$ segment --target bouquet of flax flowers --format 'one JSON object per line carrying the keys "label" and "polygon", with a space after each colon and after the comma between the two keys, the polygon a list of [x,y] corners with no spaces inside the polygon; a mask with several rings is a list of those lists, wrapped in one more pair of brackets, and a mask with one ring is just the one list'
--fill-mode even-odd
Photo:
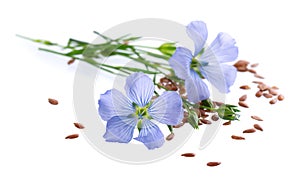
{"label": "bouquet of flax flowers", "polygon": [[[234,121],[239,119],[238,110],[237,106],[221,102],[217,102],[212,99],[210,90],[207,85],[211,85],[221,93],[228,93],[236,78],[237,69],[233,66],[226,63],[235,61],[238,55],[238,49],[235,40],[229,35],[225,33],[219,33],[209,46],[205,46],[208,34],[206,24],[201,21],[194,21],[186,26],[186,32],[188,36],[194,43],[194,52],[173,42],[165,42],[157,47],[135,44],[143,37],[134,37],[127,35],[113,39],[95,31],[95,33],[106,41],[103,43],[89,43],[74,39],[69,39],[67,45],[60,45],[47,40],[33,39],[22,36],[19,36],[47,46],[61,48],[61,51],[54,50],[46,48],[40,48],[40,50],[67,57],[71,60],[67,64],[71,64],[75,61],[83,61],[108,73],[127,77],[124,89],[125,93],[115,89],[108,90],[99,97],[98,104],[98,111],[102,120],[106,122],[106,131],[103,137],[107,142],[129,143],[133,139],[142,143],[149,149],[161,148],[165,141],[165,137],[157,124],[165,124],[168,128],[170,132],[166,139],[171,140],[174,136],[173,128],[178,128],[186,124],[188,124],[197,130],[201,124],[210,124],[211,122],[208,117],[215,121],[219,119]],[[114,56],[126,58],[143,66],[121,66],[111,65],[108,61],[104,63],[97,60]],[[138,135],[134,137],[134,131],[138,131]],[[154,58],[160,61],[151,60]]]}

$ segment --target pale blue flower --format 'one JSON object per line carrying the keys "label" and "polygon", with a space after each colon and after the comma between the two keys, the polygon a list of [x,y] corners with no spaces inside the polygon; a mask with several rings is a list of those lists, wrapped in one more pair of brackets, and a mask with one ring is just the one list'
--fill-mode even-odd
{"label": "pale blue flower", "polygon": [[107,142],[112,142],[127,143],[131,141],[133,137],[134,130],[137,126],[139,130],[139,135],[134,139],[143,143],[149,149],[160,148],[164,142],[164,137],[160,129],[154,122],[154,120],[163,124],[172,125],[176,125],[180,123],[183,117],[182,99],[175,91],[169,91],[165,92],[153,101],[151,101],[154,93],[154,85],[151,79],[146,75],[142,73],[134,73],[127,78],[126,81],[125,89],[127,96],[125,96],[119,91],[115,89],[108,90],[106,93],[102,94],[98,102],[99,106],[99,113],[102,119],[107,122],[105,134],[103,136]]}
{"label": "pale blue flower", "polygon": [[210,94],[207,86],[200,76],[202,76],[206,79],[222,93],[228,93],[230,86],[232,86],[236,78],[237,69],[230,65],[223,63],[234,61],[238,55],[238,49],[235,45],[235,40],[226,33],[219,33],[215,40],[208,47],[204,47],[207,37],[207,31],[206,24],[201,21],[192,21],[187,27],[186,31],[189,37],[193,40],[195,48],[194,55],[189,49],[182,47],[178,47],[169,61],[170,65],[174,70],[176,75],[177,76],[185,81],[185,85],[189,101],[197,103],[202,100],[209,98]]}

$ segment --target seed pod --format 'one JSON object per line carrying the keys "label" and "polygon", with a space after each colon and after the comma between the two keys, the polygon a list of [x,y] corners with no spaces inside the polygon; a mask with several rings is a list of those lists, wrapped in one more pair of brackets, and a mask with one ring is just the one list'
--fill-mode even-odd
{"label": "seed pod", "polygon": [[263,121],[263,119],[258,116],[253,115],[253,116],[250,117],[253,119],[259,121]]}
{"label": "seed pod", "polygon": [[254,129],[247,129],[242,132],[244,133],[253,133],[257,131]]}
{"label": "seed pod", "polygon": [[241,87],[240,85],[240,89],[242,89],[246,90],[251,89],[250,86],[246,85],[242,85]]}
{"label": "seed pod", "polygon": [[185,154],[181,154],[181,156],[188,157],[195,157],[195,154],[193,153],[183,153]]}
{"label": "seed pod", "polygon": [[263,96],[266,98],[272,98],[274,96],[271,94],[267,93],[263,93]]}
{"label": "seed pod", "polygon": [[255,95],[257,97],[261,97],[263,93],[261,92],[263,91],[257,91]]}
{"label": "seed pod", "polygon": [[58,105],[58,101],[56,99],[48,98],[48,102],[53,105]]}
{"label": "seed pod", "polygon": [[231,121],[228,121],[222,124],[225,126],[232,124],[231,123]]}
{"label": "seed pod", "polygon": [[212,115],[211,119],[214,121],[215,121],[219,120],[219,116],[217,114],[213,114],[215,115]]}
{"label": "seed pod", "polygon": [[208,166],[212,167],[217,166],[221,164],[221,162],[208,162],[207,165]]}
{"label": "seed pod", "polygon": [[78,123],[73,123],[76,128],[80,129],[84,129],[85,128],[82,124]]}
{"label": "seed pod", "polygon": [[247,95],[246,94],[242,96],[239,98],[239,101],[245,101],[247,99]]}
{"label": "seed pod", "polygon": [[231,138],[235,140],[245,140],[245,138],[241,136],[232,135]]}
{"label": "seed pod", "polygon": [[65,139],[74,139],[79,137],[79,134],[73,134],[66,136]]}
{"label": "seed pod", "polygon": [[262,79],[264,79],[264,77],[260,75],[257,74],[253,75],[257,78]]}
{"label": "seed pod", "polygon": [[201,119],[200,122],[204,124],[212,124],[212,122],[208,120],[204,119]]}
{"label": "seed pod", "polygon": [[284,100],[284,96],[281,94],[279,95],[278,95],[277,99],[280,101]]}
{"label": "seed pod", "polygon": [[277,99],[273,98],[275,99],[273,99],[270,101],[268,102],[271,104],[275,104],[277,101]]}
{"label": "seed pod", "polygon": [[167,141],[169,141],[173,139],[175,135],[176,134],[173,133],[169,134],[166,138]]}
{"label": "seed pod", "polygon": [[238,105],[245,108],[249,108],[249,107],[245,102],[241,101],[237,104],[240,104]]}
{"label": "seed pod", "polygon": [[254,124],[254,128],[258,130],[263,131],[262,127],[260,125],[256,124]]}

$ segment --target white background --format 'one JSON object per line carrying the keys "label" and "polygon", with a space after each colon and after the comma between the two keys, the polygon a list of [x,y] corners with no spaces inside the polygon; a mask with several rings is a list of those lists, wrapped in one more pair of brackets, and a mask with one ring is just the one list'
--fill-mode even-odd
{"label": "white background", "polygon": [[[199,1],[164,1],[160,0],[144,1],[87,1],[34,1],[30,0],[24,1],[13,0],[6,3],[0,2],[0,47],[1,56],[0,77],[1,81],[0,106],[0,179],[130,179],[151,179],[155,178],[166,179],[271,179],[299,179],[299,141],[298,90],[296,86],[299,82],[298,76],[300,28],[299,23],[300,12],[296,1],[287,0],[283,1],[245,1],[235,0],[219,1],[215,0]],[[230,33],[236,40],[240,51],[239,58],[261,63],[257,70],[266,77],[265,83],[278,86],[287,99],[271,107],[267,100],[252,98],[248,102],[252,109],[243,111],[241,121],[229,127],[222,127],[215,140],[204,150],[198,150],[199,139],[196,132],[184,147],[173,155],[162,161],[146,165],[129,165],[113,161],[101,155],[90,146],[82,136],[74,140],[64,140],[65,135],[80,132],[71,125],[75,120],[73,109],[72,94],[73,76],[77,65],[66,66],[68,59],[38,51],[37,45],[15,37],[15,33],[33,37],[48,39],[61,43],[66,43],[69,37],[92,41],[95,37],[93,30],[102,32],[120,23],[139,18],[166,18],[186,25],[193,20],[202,20],[207,23],[210,43],[219,31]],[[251,127],[255,122],[248,117],[254,113],[265,119],[261,124],[265,131],[246,135],[247,141],[234,141],[229,137],[233,134],[241,134],[242,130]],[[255,88],[250,82],[255,79],[249,74],[240,74],[229,98],[229,102],[236,103],[239,96],[245,93],[237,88],[243,84],[249,84]],[[48,97],[57,98],[61,103],[57,106],[50,106],[47,101]],[[207,161],[222,161],[220,166],[212,168],[206,166]],[[196,152],[196,158],[184,158],[179,155],[186,152]],[[248,92],[249,96],[253,96],[254,91]]]}

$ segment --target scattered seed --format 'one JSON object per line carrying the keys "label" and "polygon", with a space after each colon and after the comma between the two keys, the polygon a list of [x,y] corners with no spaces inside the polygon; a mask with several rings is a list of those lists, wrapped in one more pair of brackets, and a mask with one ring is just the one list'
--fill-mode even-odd
{"label": "scattered seed", "polygon": [[272,86],[271,88],[275,90],[279,90],[280,89],[276,86]]}
{"label": "scattered seed", "polygon": [[204,124],[212,124],[212,122],[208,120],[204,119],[201,119],[200,122]]}
{"label": "scattered seed", "polygon": [[179,128],[183,126],[184,124],[185,123],[180,123],[177,125],[173,126],[173,128]]}
{"label": "scattered seed", "polygon": [[241,101],[237,103],[240,104],[238,105],[245,108],[249,108],[249,107],[245,102]]}
{"label": "scattered seed", "polygon": [[228,121],[222,124],[225,126],[232,124],[231,123],[231,121]]}
{"label": "scattered seed", "polygon": [[242,85],[241,87],[240,85],[240,89],[242,89],[246,90],[251,89],[250,86],[246,85]]}
{"label": "scattered seed", "polygon": [[250,65],[252,66],[250,67],[254,68],[258,66],[259,64],[260,63],[255,63]]}
{"label": "scattered seed", "polygon": [[259,81],[252,81],[252,83],[259,84],[263,84],[263,82]]}
{"label": "scattered seed", "polygon": [[259,121],[263,121],[263,119],[258,116],[253,115],[253,116],[250,117],[253,119]]}
{"label": "scattered seed", "polygon": [[48,98],[48,102],[53,105],[58,105],[58,101],[56,99]]}
{"label": "scattered seed", "polygon": [[242,132],[244,133],[253,133],[257,131],[254,129],[247,129]]}
{"label": "scattered seed", "polygon": [[169,134],[166,138],[167,141],[169,141],[173,139],[175,135],[176,134],[173,133]]}
{"label": "scattered seed", "polygon": [[270,88],[269,90],[268,88],[269,93],[273,95],[278,95],[278,92],[274,89]]}
{"label": "scattered seed", "polygon": [[261,91],[265,91],[269,89],[269,85],[268,87],[267,85],[262,83],[263,84],[260,84],[257,86]]}
{"label": "scattered seed", "polygon": [[263,96],[266,98],[272,98],[274,96],[271,94],[267,93],[263,93]]}
{"label": "scattered seed", "polygon": [[247,95],[246,94],[242,96],[239,98],[239,101],[245,101],[247,99]]}
{"label": "scattered seed", "polygon": [[281,94],[279,95],[278,95],[277,99],[280,101],[284,100],[284,96]]}
{"label": "scattered seed", "polygon": [[212,115],[211,119],[214,121],[215,121],[219,120],[219,116],[217,114],[213,114],[215,115]]}
{"label": "scattered seed", "polygon": [[217,166],[221,164],[221,162],[208,162],[207,165],[208,166],[212,167]]}
{"label": "scattered seed", "polygon": [[78,123],[73,123],[76,128],[80,129],[84,129],[85,128],[82,124]]}
{"label": "scattered seed", "polygon": [[253,75],[257,78],[264,79],[264,77],[260,75],[257,74]]}
{"label": "scattered seed", "polygon": [[275,104],[277,101],[277,99],[275,98],[270,101],[268,102],[271,104]]}
{"label": "scattered seed", "polygon": [[255,74],[258,73],[253,69],[248,69],[248,72]]}
{"label": "scattered seed", "polygon": [[247,71],[247,67],[249,63],[249,62],[244,60],[241,60],[237,61],[234,65],[237,69],[238,71],[243,72]]}
{"label": "scattered seed", "polygon": [[195,157],[195,154],[193,153],[183,153],[185,154],[181,154],[181,156],[188,157]]}
{"label": "scattered seed", "polygon": [[232,135],[231,138],[235,140],[245,140],[245,138],[241,136]]}
{"label": "scattered seed", "polygon": [[74,57],[73,59],[70,60],[66,63],[69,65],[73,64],[75,61]]}
{"label": "scattered seed", "polygon": [[258,130],[263,131],[262,127],[260,125],[256,124],[254,124],[254,128]]}
{"label": "scattered seed", "polygon": [[256,92],[255,96],[257,97],[261,97],[263,93],[261,92],[263,91],[260,91]]}
{"label": "scattered seed", "polygon": [[65,139],[74,139],[79,137],[79,134],[73,134],[66,136]]}

